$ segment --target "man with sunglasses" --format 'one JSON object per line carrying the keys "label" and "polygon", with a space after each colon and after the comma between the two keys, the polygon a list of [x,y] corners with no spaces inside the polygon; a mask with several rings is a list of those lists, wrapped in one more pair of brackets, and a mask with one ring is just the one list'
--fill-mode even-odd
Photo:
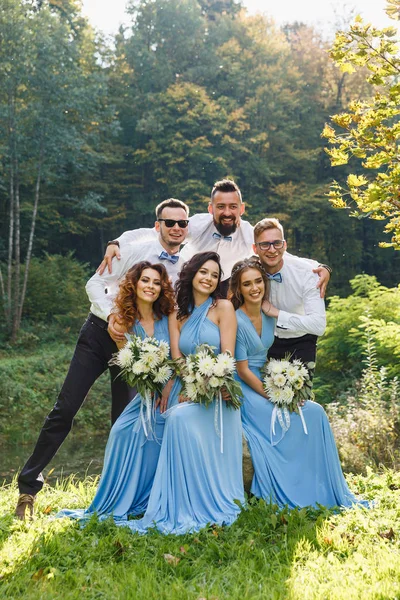
{"label": "man with sunglasses", "polygon": [[111,376],[112,403],[111,420],[113,424],[132,398],[132,392],[119,375],[119,370],[117,366],[110,367],[108,363],[113,353],[117,352],[117,345],[108,333],[109,321],[113,319],[111,312],[120,281],[128,270],[139,261],[147,260],[153,264],[163,263],[173,282],[177,279],[182,261],[179,255],[180,247],[187,235],[189,207],[177,199],[168,199],[157,206],[155,228],[157,239],[152,236],[147,240],[142,237],[140,241],[125,246],[123,256],[120,261],[115,261],[112,274],[104,273],[102,277],[97,273],[88,281],[86,288],[91,304],[89,316],[81,330],[67,376],[54,407],[46,419],[33,452],[19,475],[18,482],[20,494],[15,515],[22,520],[32,515],[35,495],[43,486],[42,470],[48,465],[71,430],[73,419],[83,403],[89,390],[102,373],[109,369]]}
{"label": "man with sunglasses", "polygon": [[[232,267],[239,258],[247,258],[253,254],[253,228],[251,224],[241,218],[245,209],[240,190],[237,184],[231,179],[223,179],[214,183],[207,212],[193,215],[189,220],[189,227],[185,245],[181,251],[181,256],[184,261],[189,260],[194,254],[204,251],[216,251],[220,256],[223,273],[222,278],[222,291],[225,296],[228,289]],[[98,269],[98,273],[102,274],[106,268],[111,272],[112,266],[117,261],[111,262],[114,256],[119,260],[124,253],[125,245],[152,235],[155,237],[157,231],[149,229],[139,229],[125,232],[116,240],[109,243],[105,256]],[[329,280],[330,274],[324,265],[320,265],[315,261],[309,260],[309,268],[317,271],[320,278],[317,285],[323,298]],[[297,257],[287,253],[288,260],[296,261]],[[111,331],[114,336],[111,323]]]}
{"label": "man with sunglasses", "polygon": [[269,316],[276,318],[275,340],[268,353],[268,357],[281,359],[290,354],[306,363],[315,361],[318,336],[324,333],[326,325],[325,305],[317,288],[318,278],[316,274],[311,271],[309,260],[296,257],[295,261],[286,252],[287,245],[284,236],[283,227],[277,218],[265,218],[254,226],[254,251],[258,256],[265,270],[270,281],[270,301],[266,301],[263,305],[263,311]]}

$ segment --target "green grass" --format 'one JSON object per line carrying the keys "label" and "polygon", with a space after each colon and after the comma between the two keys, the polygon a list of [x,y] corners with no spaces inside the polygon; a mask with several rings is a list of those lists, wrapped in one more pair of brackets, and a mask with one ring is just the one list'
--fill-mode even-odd
{"label": "green grass", "polygon": [[[8,417],[0,420],[0,439],[2,443],[26,442],[30,444],[36,440],[46,415],[52,409],[67,373],[74,349],[74,344],[69,341],[57,340],[41,345],[30,350],[26,348],[18,353],[0,351],[0,413]],[[106,372],[95,384],[89,393],[86,401],[75,420],[75,429],[84,431],[85,435],[107,431],[109,427],[111,406],[110,377]]]}
{"label": "green grass", "polygon": [[358,509],[337,513],[323,509],[281,510],[262,501],[251,501],[249,507],[230,528],[210,528],[194,535],[166,536],[153,532],[145,536],[134,535],[128,529],[116,527],[111,520],[99,524],[94,517],[83,530],[73,520],[51,520],[51,514],[64,507],[83,507],[88,505],[96,487],[96,481],[91,479],[80,482],[70,479],[52,488],[47,485],[37,498],[37,515],[33,523],[20,523],[12,517],[17,495],[15,484],[0,488],[0,598],[49,599],[60,597],[64,599],[180,599],[201,600],[243,599],[354,600],[400,598],[400,474],[387,471],[379,475],[370,472],[366,477],[352,476],[349,482],[354,491],[377,502],[371,510]]}

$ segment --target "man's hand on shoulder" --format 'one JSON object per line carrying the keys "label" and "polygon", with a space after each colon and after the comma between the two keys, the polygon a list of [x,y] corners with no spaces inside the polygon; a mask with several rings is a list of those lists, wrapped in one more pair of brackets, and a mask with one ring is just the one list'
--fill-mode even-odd
{"label": "man's hand on shoulder", "polygon": [[98,275],[102,276],[107,266],[109,274],[113,273],[112,272],[112,260],[115,256],[120,261],[121,255],[118,241],[113,242],[108,242],[106,250],[103,260],[99,266],[96,271]]}
{"label": "man's hand on shoulder", "polygon": [[318,274],[319,278],[319,280],[317,286],[320,290],[320,297],[323,298],[325,297],[327,286],[329,282],[330,278],[331,272],[325,265],[320,265],[312,271],[317,274]]}

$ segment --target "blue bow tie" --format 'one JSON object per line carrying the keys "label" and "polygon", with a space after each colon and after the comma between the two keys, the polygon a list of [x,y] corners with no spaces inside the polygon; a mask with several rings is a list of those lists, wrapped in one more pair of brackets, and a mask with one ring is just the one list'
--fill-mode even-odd
{"label": "blue bow tie", "polygon": [[232,236],[223,236],[220,234],[216,232],[215,232],[212,234],[213,238],[220,239],[222,238],[223,240],[232,242]]}
{"label": "blue bow tie", "polygon": [[164,260],[166,260],[172,263],[172,264],[176,264],[177,263],[179,259],[179,255],[171,255],[166,252],[167,251],[162,251],[160,255],[159,254],[159,259]]}
{"label": "blue bow tie", "polygon": [[273,274],[268,274],[267,272],[267,277],[269,280],[273,280],[279,283],[282,283],[282,276],[280,272]]}

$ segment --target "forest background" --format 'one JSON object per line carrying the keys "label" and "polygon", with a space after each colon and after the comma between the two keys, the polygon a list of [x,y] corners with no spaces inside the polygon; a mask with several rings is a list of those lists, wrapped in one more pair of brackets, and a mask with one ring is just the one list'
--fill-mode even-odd
{"label": "forest background", "polygon": [[[111,42],[89,25],[77,0],[0,0],[0,235],[1,343],[0,410],[9,417],[0,423],[1,442],[32,442],[62,383],[77,335],[89,306],[83,286],[103,256],[105,243],[127,229],[153,226],[155,204],[172,195],[188,203],[192,213],[205,211],[213,182],[223,176],[233,177],[241,187],[246,205],[246,218],[253,223],[269,214],[282,219],[290,251],[333,266],[328,298],[328,330],[320,342],[316,386],[317,400],[329,405],[345,468],[362,471],[369,464],[394,464],[399,428],[396,377],[399,373],[400,333],[400,254],[392,248],[379,248],[383,223],[364,218],[350,219],[348,210],[337,211],[327,200],[332,179],[344,186],[350,172],[365,173],[360,159],[354,159],[352,164],[332,167],[321,133],[331,116],[347,110],[351,101],[371,98],[376,90],[367,80],[365,68],[340,70],[329,54],[330,45],[316,29],[297,22],[278,27],[264,15],[250,16],[235,0],[137,0],[126,3],[131,23],[121,29]],[[77,430],[86,435],[108,429],[109,385],[105,377],[96,385],[77,420]]]}

